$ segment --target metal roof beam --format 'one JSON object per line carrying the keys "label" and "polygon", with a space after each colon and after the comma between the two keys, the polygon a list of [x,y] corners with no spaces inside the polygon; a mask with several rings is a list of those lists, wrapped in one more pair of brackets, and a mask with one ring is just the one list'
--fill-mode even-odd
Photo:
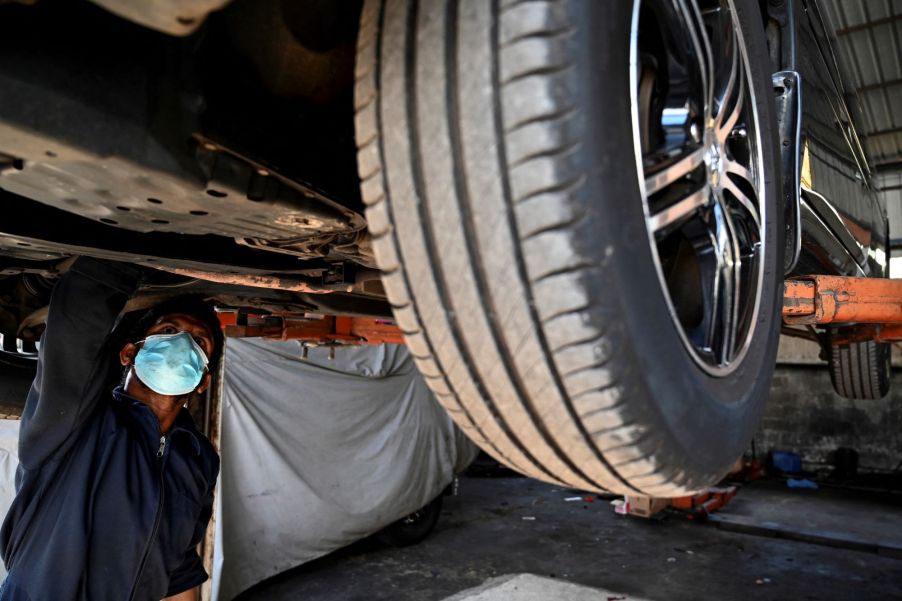
{"label": "metal roof beam", "polygon": [[877,172],[882,173],[894,172],[898,171],[902,172],[902,159],[897,160],[891,160],[877,163],[872,165]]}
{"label": "metal roof beam", "polygon": [[891,24],[902,20],[902,15],[898,14],[867,21],[863,23],[846,27],[845,28],[837,29],[836,34],[838,37],[847,35],[855,32],[869,30],[885,24]]}
{"label": "metal roof beam", "polygon": [[899,78],[890,80],[861,86],[857,89],[861,93],[865,93],[879,90],[885,88],[898,85],[902,85],[902,78]]}
{"label": "metal roof beam", "polygon": [[898,134],[902,133],[902,127],[896,127],[868,132],[867,131],[866,138],[872,138],[880,136]]}

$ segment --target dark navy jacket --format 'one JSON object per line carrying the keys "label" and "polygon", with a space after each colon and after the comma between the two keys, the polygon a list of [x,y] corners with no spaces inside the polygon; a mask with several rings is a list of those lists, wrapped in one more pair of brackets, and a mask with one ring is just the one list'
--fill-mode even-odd
{"label": "dark navy jacket", "polygon": [[188,412],[184,408],[170,431],[163,437],[156,417],[147,406],[121,392],[105,389],[111,356],[105,342],[120,311],[137,286],[139,272],[130,266],[80,258],[54,288],[46,330],[42,338],[37,376],[29,392],[21,424],[16,496],[0,532],[0,549],[9,574],[0,591],[0,601],[95,601],[160,600],[198,585],[208,578],[196,550],[211,515],[213,490],[220,463],[211,443],[196,430]]}

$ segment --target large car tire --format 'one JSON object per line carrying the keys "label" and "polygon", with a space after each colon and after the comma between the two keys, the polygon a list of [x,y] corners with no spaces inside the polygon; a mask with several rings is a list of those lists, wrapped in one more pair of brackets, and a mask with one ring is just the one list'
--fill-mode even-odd
{"label": "large car tire", "polygon": [[[750,271],[756,278],[748,316],[741,358],[708,369],[671,308],[684,287],[666,288],[647,212],[648,173],[641,174],[631,100],[633,3],[590,0],[535,1],[365,0],[359,37],[355,104],[359,170],[369,226],[387,293],[421,373],[459,426],[492,456],[526,475],[576,488],[665,497],[686,494],[716,482],[747,447],[768,395],[780,326],[782,247],[769,60],[756,1],[735,0],[755,98],[742,109],[753,116],[756,169],[759,246],[751,249]],[[740,252],[739,243],[718,247],[724,252]],[[728,307],[717,319],[740,313]],[[755,239],[745,228],[743,243]],[[721,356],[731,358],[732,341]]]}
{"label": "large car tire", "polygon": [[830,369],[832,383],[837,394],[850,399],[881,399],[889,393],[891,379],[891,345],[872,341],[864,341],[839,344],[831,344]]}

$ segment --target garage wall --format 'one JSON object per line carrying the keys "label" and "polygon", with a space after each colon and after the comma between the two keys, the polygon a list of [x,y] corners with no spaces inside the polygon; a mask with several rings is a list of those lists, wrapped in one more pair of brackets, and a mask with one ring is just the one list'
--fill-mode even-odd
{"label": "garage wall", "polygon": [[811,342],[783,337],[781,341],[780,356],[764,417],[756,437],[756,446],[759,453],[775,450],[785,450],[799,453],[808,465],[827,464],[831,463],[831,453],[838,447],[849,447],[858,450],[860,467],[883,470],[893,470],[902,459],[902,368],[894,368],[892,390],[885,399],[864,401],[845,399],[834,393],[826,363],[817,359],[818,347]]}

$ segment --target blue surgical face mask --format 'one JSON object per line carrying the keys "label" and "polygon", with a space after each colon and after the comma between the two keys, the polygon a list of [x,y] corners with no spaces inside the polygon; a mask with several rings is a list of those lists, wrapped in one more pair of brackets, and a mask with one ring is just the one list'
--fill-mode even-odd
{"label": "blue surgical face mask", "polygon": [[149,336],[143,341],[143,345],[135,357],[135,371],[139,379],[150,389],[160,394],[173,396],[187,394],[191,392],[199,385],[208,362],[206,354],[188,332],[183,331],[175,334]]}

